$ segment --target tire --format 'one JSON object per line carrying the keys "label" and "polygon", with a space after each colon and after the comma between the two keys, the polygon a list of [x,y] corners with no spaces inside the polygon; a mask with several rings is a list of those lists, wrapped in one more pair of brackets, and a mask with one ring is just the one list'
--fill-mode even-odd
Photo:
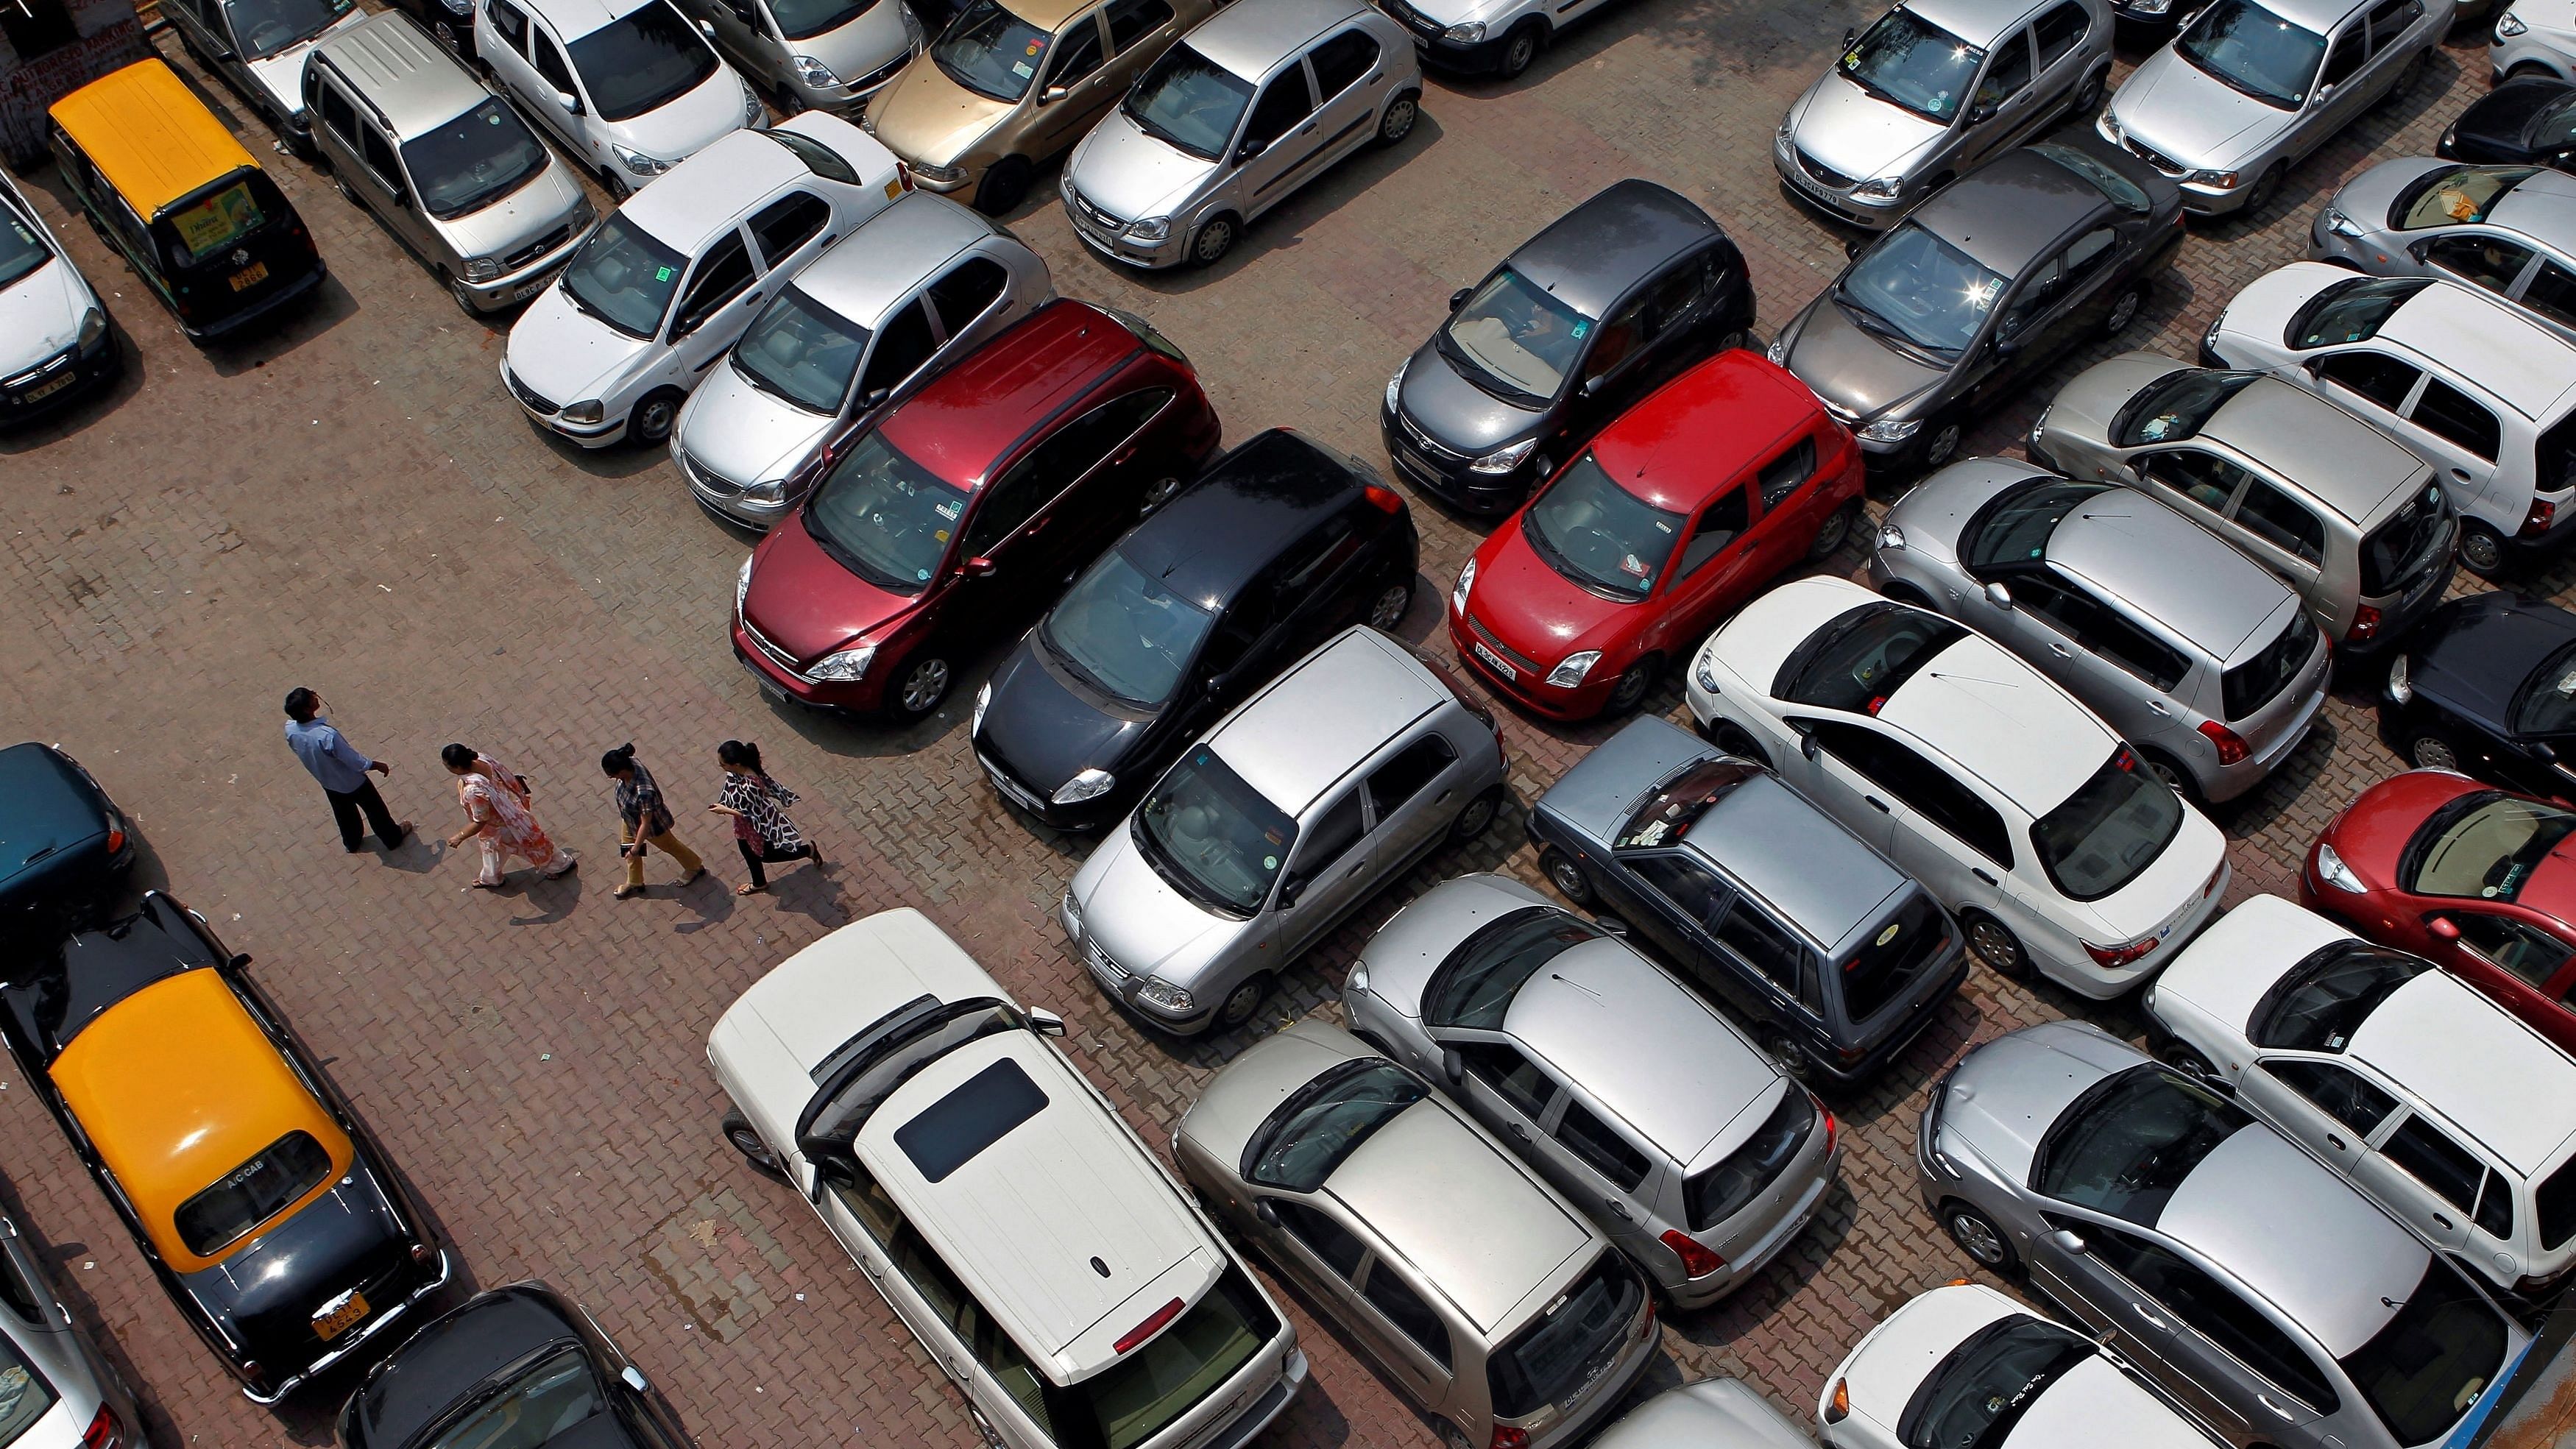
{"label": "tire", "polygon": [[1499,79],[1509,81],[1516,79],[1526,71],[1546,44],[1547,32],[1543,22],[1529,21],[1516,28],[1507,38],[1504,51],[1496,72]]}
{"label": "tire", "polygon": [[1236,985],[1218,1006],[1210,1029],[1217,1031],[1229,1031],[1240,1027],[1252,1018],[1271,991],[1272,978],[1269,972],[1256,972]]}
{"label": "tire", "polygon": [[1465,844],[1485,834],[1499,817],[1505,794],[1503,787],[1497,786],[1488,789],[1472,799],[1453,819],[1448,836],[1452,843]]}
{"label": "tire", "polygon": [[2207,1079],[2215,1079],[2218,1072],[2205,1056],[2189,1045],[2177,1039],[2168,1039],[2154,1046],[2154,1055],[2161,1061],[2187,1074]]}
{"label": "tire", "polygon": [[2106,86],[2108,70],[2107,66],[2094,71],[2081,83],[2070,99],[2068,115],[2070,119],[2087,120],[2091,118],[2102,102]]}
{"label": "tire", "polygon": [[2504,569],[2507,559],[2504,540],[2492,527],[2474,520],[2464,520],[2459,545],[2459,558],[2462,566],[2481,579],[2491,579]]}
{"label": "tire", "polygon": [[947,658],[936,650],[924,649],[904,658],[890,675],[883,705],[886,713],[897,722],[908,724],[928,716],[945,700],[954,684],[954,670]]}
{"label": "tire", "polygon": [[2169,756],[2158,751],[2145,751],[2145,760],[2150,771],[2184,800],[2197,804],[2201,803],[2201,794],[2197,780],[2190,772]]}
{"label": "tire", "polygon": [[1474,1449],[1472,1443],[1462,1430],[1442,1418],[1433,1422],[1433,1428],[1444,1449]]}
{"label": "tire", "polygon": [[1035,168],[1024,158],[1010,155],[988,168],[977,189],[973,204],[977,210],[986,214],[998,214],[1014,208],[1026,196]]}
{"label": "tire", "polygon": [[1406,139],[1419,119],[1419,92],[1410,90],[1400,93],[1385,106],[1380,115],[1375,138],[1377,145],[1391,147]]}
{"label": "tire", "polygon": [[2506,73],[2504,80],[2512,80],[2536,76],[2546,78],[2555,78],[2555,73],[2539,62],[2526,61],[2517,64]]}
{"label": "tire", "polygon": [[1804,1084],[1811,1082],[1815,1075],[1815,1064],[1806,1051],[1795,1042],[1783,1028],[1772,1026],[1763,1029],[1758,1035],[1759,1044],[1792,1080]]}
{"label": "tire", "polygon": [[1188,253],[1189,262],[1200,267],[1213,266],[1231,251],[1240,234],[1241,222],[1231,213],[1221,213],[1202,224],[1193,238]]}
{"label": "tire", "polygon": [[1849,539],[1860,512],[1857,502],[1839,508],[1820,524],[1806,554],[1808,562],[1820,562],[1836,554]]}
{"label": "tire", "polygon": [[2239,213],[2250,220],[2270,204],[2278,192],[2286,173],[2287,162],[2276,162],[2257,180]]}
{"label": "tire", "polygon": [[721,1129],[728,1143],[756,1170],[773,1177],[784,1177],[783,1171],[774,1154],[739,1109],[728,1111],[722,1120]]}
{"label": "tire", "polygon": [[635,188],[631,186],[623,175],[612,168],[602,168],[599,175],[603,188],[613,203],[621,203],[633,195]]}
{"label": "tire", "polygon": [[1148,516],[1168,503],[1182,490],[1185,480],[1175,475],[1157,479],[1144,490],[1139,510],[1139,517]]}
{"label": "tire", "polygon": [[2017,1274],[2020,1264],[2010,1239],[1987,1215],[1963,1202],[1953,1199],[1944,1202],[1939,1211],[1942,1225],[1955,1244],[1973,1260],[1990,1271],[2007,1276]]}
{"label": "tire", "polygon": [[2431,52],[2429,48],[2420,52],[2405,65],[2378,104],[2386,106],[2397,106],[2418,89],[2425,74],[2430,68]]}
{"label": "tire", "polygon": [[1918,445],[1915,462],[1918,471],[1926,474],[1936,471],[1954,459],[1964,435],[1964,423],[1955,416],[1941,415],[1928,421],[1923,432],[1923,441]]}
{"label": "tire", "polygon": [[667,441],[676,423],[676,417],[686,399],[686,394],[675,388],[663,388],[648,394],[636,404],[629,417],[626,437],[630,442],[643,446],[659,445]]}
{"label": "tire", "polygon": [[771,106],[782,118],[791,118],[803,112],[806,108],[801,98],[792,86],[782,83],[767,97]]}
{"label": "tire", "polygon": [[1883,596],[1892,600],[1933,612],[1939,612],[1929,596],[1913,584],[1902,581],[1892,581],[1881,591]]}
{"label": "tire", "polygon": [[1597,901],[1598,893],[1579,864],[1557,847],[1549,846],[1541,850],[1539,864],[1550,885],[1575,906],[1589,907]]}
{"label": "tire", "polygon": [[1603,713],[1605,717],[1618,717],[1632,712],[1641,706],[1663,675],[1664,665],[1660,656],[1650,655],[1638,660],[1620,675],[1605,703]]}
{"label": "tire", "polygon": [[2152,293],[2152,284],[2142,280],[2130,285],[2115,298],[2101,325],[2105,337],[2116,337],[2134,323]]}
{"label": "tire", "polygon": [[1737,328],[1720,335],[1715,342],[1711,350],[1713,354],[1742,349],[1750,344],[1750,335],[1746,329]]}
{"label": "tire", "polygon": [[1392,632],[1410,611],[1415,591],[1415,579],[1408,575],[1385,583],[1372,599],[1364,621],[1370,626],[1382,632]]}
{"label": "tire", "polygon": [[330,177],[332,187],[342,200],[354,207],[364,208],[363,202],[353,188],[349,186],[345,178],[335,172]]}
{"label": "tire", "polygon": [[2015,935],[1997,919],[1982,912],[1962,912],[1970,952],[1996,973],[2010,979],[2026,981],[2032,978],[2032,969],[2026,953]]}
{"label": "tire", "polygon": [[2458,749],[2448,740],[2437,734],[2419,735],[2409,742],[2405,754],[2410,764],[2416,768],[2441,769],[2464,773]]}
{"label": "tire", "polygon": [[1701,730],[1702,736],[1729,755],[1752,760],[1767,769],[1771,766],[1767,751],[1743,729],[1732,721],[1720,719],[1712,721]]}
{"label": "tire", "polygon": [[477,305],[466,283],[461,279],[449,276],[446,280],[451,297],[467,316],[478,320],[484,315]]}

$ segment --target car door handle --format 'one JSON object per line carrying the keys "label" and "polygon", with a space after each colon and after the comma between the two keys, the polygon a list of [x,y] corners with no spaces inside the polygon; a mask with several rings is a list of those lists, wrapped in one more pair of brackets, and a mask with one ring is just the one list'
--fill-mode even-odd
{"label": "car door handle", "polygon": [[2456,480],[2463,482],[2470,481],[2470,474],[2466,470],[2455,467],[2449,470],[2451,476]]}
{"label": "car door handle", "polygon": [[1358,876],[1366,869],[1368,862],[1364,859],[1353,864],[1345,874],[1346,879]]}
{"label": "car door handle", "polygon": [[2065,645],[2053,642],[2048,645],[2050,652],[2061,658],[2071,658],[2071,650]]}
{"label": "car door handle", "polygon": [[1889,813],[1890,808],[1885,802],[1874,796],[1865,796],[1864,799],[1867,804],[1883,813]]}
{"label": "car door handle", "polygon": [[1605,1197],[1603,1200],[1605,1208],[1613,1215],[1623,1221],[1633,1221],[1633,1215],[1623,1201],[1614,1197]]}
{"label": "car door handle", "polygon": [[2455,1226],[2451,1220],[2442,1214],[2436,1212],[2431,1214],[2433,1221],[2445,1230],[2452,1230]]}
{"label": "car door handle", "polygon": [[1525,1127],[1517,1123],[1506,1124],[1506,1133],[1516,1141],[1527,1146],[1531,1140],[1529,1133]]}
{"label": "car door handle", "polygon": [[2170,707],[2161,699],[2151,699],[2147,706],[2150,712],[2159,716],[2170,716],[2172,712]]}
{"label": "car door handle", "polygon": [[2326,1140],[2331,1147],[2338,1151],[2348,1150],[2345,1142],[2339,1137],[2330,1133],[2326,1135]]}
{"label": "car door handle", "polygon": [[2295,1420],[2295,1415],[2291,1410],[2283,1405],[2274,1401],[2268,1394],[2258,1392],[2257,1399],[2268,1411],[2285,1420]]}
{"label": "car door handle", "polygon": [[1998,885],[1997,878],[1981,868],[1972,867],[1972,875],[1989,886]]}
{"label": "car door handle", "polygon": [[2166,1330],[2170,1328],[2169,1322],[2151,1310],[2145,1304],[2133,1303],[2133,1309],[2141,1320],[2149,1326],[2159,1330]]}

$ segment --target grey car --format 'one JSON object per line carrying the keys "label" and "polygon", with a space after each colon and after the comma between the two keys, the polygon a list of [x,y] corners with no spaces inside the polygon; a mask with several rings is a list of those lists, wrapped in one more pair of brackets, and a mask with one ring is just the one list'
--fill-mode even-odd
{"label": "grey car", "polygon": [[29,1243],[5,1215],[0,1215],[0,1443],[15,1449],[148,1449],[139,1416],[123,1383],[82,1334],[57,1295]]}
{"label": "grey car", "polygon": [[2108,0],[1904,0],[1846,43],[1833,67],[1788,108],[1775,137],[1773,163],[1792,194],[1843,221],[1876,230],[1893,224],[1905,208],[1979,162],[2067,117],[2088,118],[2100,102],[2111,66],[2114,23]]}
{"label": "grey car", "polygon": [[1405,907],[1377,933],[1347,976],[1342,999],[1354,1034],[1443,1087],[1590,1216],[1679,1309],[1706,1306],[1742,1285],[1805,1228],[1836,1177],[1840,1158],[1834,1117],[1737,1029],[1619,938],[1506,877],[1479,873],[1447,881]]}
{"label": "grey car", "polygon": [[2144,159],[2182,188],[2185,208],[2205,217],[2259,210],[2276,194],[2290,166],[2328,140],[2370,107],[2410,93],[2455,15],[2453,0],[2214,0],[2124,80],[2097,122],[2101,137]]}
{"label": "grey car", "polygon": [[1424,1415],[1449,1449],[1492,1444],[1551,1449],[1576,1441],[1612,1409],[1657,1357],[1654,1307],[1643,1276],[1592,1224],[1473,1120],[1410,1073],[1343,1030],[1310,1017],[1250,1047],[1213,1076],[1172,1133],[1173,1157],[1211,1215],[1298,1286]]}
{"label": "grey car", "polygon": [[1777,1410],[1760,1391],[1741,1379],[1711,1378],[1684,1384],[1644,1401],[1607,1427],[1593,1443],[1593,1449],[1816,1449],[1815,1437]]}
{"label": "grey car", "polygon": [[297,154],[312,157],[312,116],[303,96],[302,77],[307,56],[321,37],[361,23],[367,15],[350,0],[180,0],[161,17],[205,70],[224,79]]}
{"label": "grey car", "polygon": [[2155,499],[2105,481],[2071,481],[2015,461],[1981,457],[1953,464],[1902,497],[1883,519],[1869,564],[1870,581],[1884,594],[1952,616],[2002,643],[2069,690],[2141,748],[2150,767],[2175,790],[2210,803],[2236,798],[2254,787],[2299,744],[2325,701],[2332,648],[2285,581]]}
{"label": "grey car", "polygon": [[2523,166],[2474,166],[2428,158],[2401,158],[2380,163],[2348,182],[2315,217],[2307,257],[2342,264],[2372,275],[2437,277],[2480,288],[2571,341],[2576,341],[2576,178],[2558,170]]}
{"label": "grey car", "polygon": [[2296,1449],[2398,1449],[2442,1443],[2530,1339],[2462,1272],[2351,1186],[2204,1080],[2186,1076],[2089,1025],[2055,1021],[1982,1044],[1936,1086],[1918,1130],[1916,1174],[1923,1199],[1959,1246],[1986,1268],[2027,1280],[2226,1441]]}
{"label": "grey car", "polygon": [[2179,192],[2144,163],[2077,133],[2005,153],[1924,200],[1897,225],[1858,251],[1843,273],[1788,324],[1770,346],[1770,357],[1809,385],[1838,420],[1854,430],[1874,470],[1938,467],[1950,461],[1969,422],[2072,346],[2126,329],[2150,294],[2149,272],[2163,265],[2182,235]]}

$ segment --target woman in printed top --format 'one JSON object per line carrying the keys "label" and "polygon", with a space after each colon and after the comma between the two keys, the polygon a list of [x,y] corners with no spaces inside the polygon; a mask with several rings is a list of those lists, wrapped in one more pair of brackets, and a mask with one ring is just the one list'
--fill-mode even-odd
{"label": "woman in printed top", "polygon": [[720,744],[717,755],[727,777],[718,801],[709,811],[732,817],[735,839],[751,879],[735,889],[738,895],[749,895],[768,888],[763,865],[802,859],[822,863],[817,848],[804,837],[785,810],[799,801],[796,794],[768,778],[756,744],[732,739]]}

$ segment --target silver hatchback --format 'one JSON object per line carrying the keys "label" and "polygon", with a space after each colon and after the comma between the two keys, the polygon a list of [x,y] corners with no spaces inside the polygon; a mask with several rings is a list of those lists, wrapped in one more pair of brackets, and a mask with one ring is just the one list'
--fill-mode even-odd
{"label": "silver hatchback", "polygon": [[2373,275],[2435,277],[2477,287],[2576,342],[2576,177],[2553,169],[2525,166],[2473,166],[2430,158],[2401,158],[2379,163],[2347,183],[2312,221],[2308,258],[2345,265]]}
{"label": "silver hatchback", "polygon": [[29,1244],[5,1215],[0,1215],[0,1443],[23,1449],[148,1449],[138,1414],[124,1385],[77,1327],[58,1298]]}

